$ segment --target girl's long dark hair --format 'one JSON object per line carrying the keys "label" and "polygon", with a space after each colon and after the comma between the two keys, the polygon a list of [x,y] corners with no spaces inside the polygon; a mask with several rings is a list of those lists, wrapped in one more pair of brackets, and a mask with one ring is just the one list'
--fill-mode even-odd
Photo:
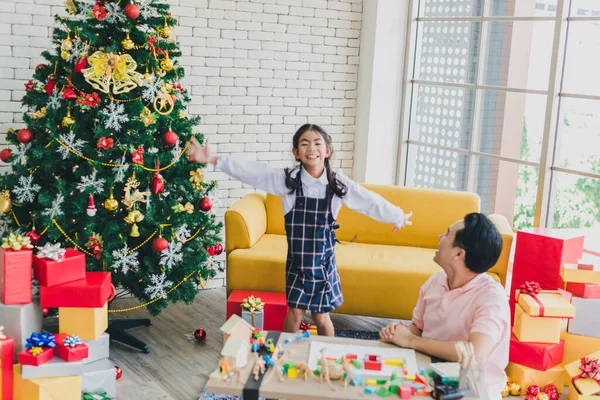
{"label": "girl's long dark hair", "polygon": [[[336,174],[332,170],[330,166],[329,157],[324,160],[329,188],[327,195],[329,201],[332,194],[341,198],[345,196],[348,190],[345,184],[340,181],[336,178]],[[305,124],[299,128],[293,137],[293,148],[298,151],[300,137],[307,131],[314,131],[320,134],[333,155],[333,149],[331,137],[322,128],[317,125],[311,124]],[[295,193],[301,186],[301,175],[299,171],[293,179],[292,174],[293,168],[285,168],[286,180],[286,186],[290,189],[290,193]],[[300,167],[302,164],[300,160]]]}

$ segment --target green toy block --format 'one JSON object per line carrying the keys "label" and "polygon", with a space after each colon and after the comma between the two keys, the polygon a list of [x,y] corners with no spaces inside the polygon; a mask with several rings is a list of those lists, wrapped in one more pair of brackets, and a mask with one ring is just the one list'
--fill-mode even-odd
{"label": "green toy block", "polygon": [[352,359],[351,362],[354,367],[361,370],[362,366],[356,359]]}
{"label": "green toy block", "polygon": [[390,380],[393,381],[396,379],[397,379],[397,374],[398,373],[394,372],[391,375]]}
{"label": "green toy block", "polygon": [[391,384],[389,387],[389,391],[393,394],[398,394],[399,385],[395,384]]}
{"label": "green toy block", "polygon": [[389,381],[386,379],[378,379],[376,381],[378,386],[379,385],[383,385],[387,383]]}
{"label": "green toy block", "polygon": [[388,397],[392,395],[392,394],[389,390],[384,387],[382,387],[378,390],[377,394],[381,397]]}
{"label": "green toy block", "polygon": [[295,367],[295,363],[291,362],[288,362],[283,365],[283,367],[285,372],[287,373],[288,369],[293,368],[291,367]]}
{"label": "green toy block", "polygon": [[321,369],[319,368],[318,368],[314,370],[313,373],[315,376],[319,377],[321,373]]}

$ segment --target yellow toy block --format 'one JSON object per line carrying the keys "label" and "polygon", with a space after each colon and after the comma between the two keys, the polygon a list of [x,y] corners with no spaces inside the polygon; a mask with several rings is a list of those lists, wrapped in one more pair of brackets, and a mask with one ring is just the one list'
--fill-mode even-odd
{"label": "yellow toy block", "polygon": [[414,381],[416,380],[416,376],[414,375],[407,375],[402,378],[405,380]]}
{"label": "yellow toy block", "polygon": [[292,379],[296,379],[298,375],[298,372],[296,367],[290,367],[292,368],[288,368],[287,373],[288,378]]}
{"label": "yellow toy block", "polygon": [[108,324],[107,303],[101,308],[59,308],[59,331],[79,336],[83,340],[98,340],[101,335],[106,331]]}
{"label": "yellow toy block", "polygon": [[377,381],[374,379],[369,379],[366,381],[366,385],[369,386],[377,386]]}
{"label": "yellow toy block", "polygon": [[274,344],[272,343],[267,343],[265,346],[268,352],[273,353],[274,351]]}
{"label": "yellow toy block", "polygon": [[57,377],[49,378],[39,378],[27,380],[22,379],[20,363],[13,366],[14,378],[14,387],[13,400],[81,400],[81,394],[82,376]]}
{"label": "yellow toy block", "polygon": [[399,359],[386,359],[385,362],[386,365],[395,366],[403,366],[403,361]]}

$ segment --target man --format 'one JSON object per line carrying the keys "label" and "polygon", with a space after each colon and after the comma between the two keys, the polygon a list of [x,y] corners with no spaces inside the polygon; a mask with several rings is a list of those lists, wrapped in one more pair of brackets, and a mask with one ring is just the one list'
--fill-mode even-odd
{"label": "man", "polygon": [[489,399],[499,399],[506,382],[505,369],[508,363],[510,335],[510,313],[507,296],[503,287],[486,273],[498,261],[502,248],[502,238],[495,226],[484,214],[472,213],[465,216],[464,220],[455,223],[443,234],[439,236],[438,248],[433,259],[443,269],[435,274],[421,287],[418,301],[413,313],[412,324],[392,324],[382,329],[380,335],[382,340],[453,362],[458,361],[458,355],[454,345],[459,341],[472,343],[477,358],[484,367],[486,389]]}

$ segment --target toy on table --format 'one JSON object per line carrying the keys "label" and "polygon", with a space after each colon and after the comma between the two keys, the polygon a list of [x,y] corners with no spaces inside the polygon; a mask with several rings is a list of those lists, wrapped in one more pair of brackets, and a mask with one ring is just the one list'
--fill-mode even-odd
{"label": "toy on table", "polygon": [[308,331],[304,331],[304,332],[296,334],[294,337],[287,338],[284,340],[284,344],[290,344],[301,340],[310,338],[310,334]]}
{"label": "toy on table", "polygon": [[342,368],[345,373],[344,384],[344,390],[347,390],[348,384],[352,382],[353,385],[358,386],[362,386],[362,377],[355,375],[352,366],[353,366],[352,362],[353,358],[344,357],[342,361]]}
{"label": "toy on table", "polygon": [[322,384],[324,379],[327,382],[332,390],[337,391],[331,382],[331,379],[338,380],[342,375],[343,371],[342,367],[338,364],[333,364],[329,362],[325,356],[325,348],[320,349],[321,355],[320,360],[321,368],[319,376],[320,380]]}
{"label": "toy on table", "polygon": [[282,382],[285,380],[284,371],[284,365],[287,361],[286,352],[279,350],[281,349],[278,344],[272,358],[275,362],[275,363],[272,369],[273,371],[267,376],[263,382],[264,385],[266,383],[274,376],[272,375],[277,374],[279,381]]}
{"label": "toy on table", "polygon": [[258,382],[260,374],[265,374],[266,362],[261,355],[260,357],[258,353],[254,353],[255,358],[255,362],[253,370],[254,379]]}

